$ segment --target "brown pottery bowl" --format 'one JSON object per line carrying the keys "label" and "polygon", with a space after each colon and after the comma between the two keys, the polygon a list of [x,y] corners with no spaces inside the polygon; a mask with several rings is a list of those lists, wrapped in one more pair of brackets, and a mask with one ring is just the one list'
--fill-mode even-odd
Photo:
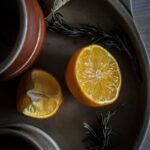
{"label": "brown pottery bowl", "polygon": [[8,79],[13,77],[23,72],[24,71],[32,64],[39,53],[42,47],[45,37],[45,29],[46,29],[45,25],[44,16],[39,4],[37,0],[20,0],[12,1],[6,0],[0,2],[0,16],[1,20],[0,29],[1,34],[0,35],[0,51],[1,49],[0,56],[0,79]]}

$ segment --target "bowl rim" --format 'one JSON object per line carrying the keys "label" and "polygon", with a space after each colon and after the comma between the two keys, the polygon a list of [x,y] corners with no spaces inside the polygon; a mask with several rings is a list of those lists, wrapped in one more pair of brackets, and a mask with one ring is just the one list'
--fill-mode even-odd
{"label": "bowl rim", "polygon": [[[144,65],[144,67],[143,67],[145,71],[144,81],[146,89],[145,94],[146,92],[146,103],[143,121],[141,128],[141,129],[138,136],[134,146],[133,145],[133,150],[142,149],[142,147],[144,143],[146,136],[148,132],[150,121],[150,93],[147,91],[150,91],[150,63],[148,55],[148,52],[146,51],[146,47],[144,46],[143,41],[141,38],[139,33],[133,21],[133,18],[130,12],[122,5],[121,1],[115,0],[108,0],[108,1],[122,18],[125,23],[126,26],[128,26],[129,32],[132,33],[134,39],[138,45],[139,49],[135,49],[135,53],[140,55],[141,61]],[[139,61],[139,56],[138,59]],[[144,51],[141,51],[142,50]]]}
{"label": "bowl rim", "polygon": [[[35,143],[37,144],[40,149],[38,150],[44,150],[42,149],[47,150],[47,149],[49,150],[49,147],[47,147],[47,144],[51,144],[56,150],[61,150],[60,148],[54,139],[48,134],[41,129],[37,127],[30,124],[24,123],[11,123],[7,122],[9,123],[4,123],[0,124],[1,128],[1,129],[10,130],[14,131],[15,132],[21,131],[21,133],[28,136],[33,139],[35,139]],[[38,138],[40,135],[41,138]],[[42,139],[43,141],[39,140],[41,139],[42,138]],[[46,142],[43,142],[44,140]]]}
{"label": "bowl rim", "polygon": [[19,19],[20,21],[19,26],[19,30],[16,41],[11,51],[8,56],[7,56],[5,60],[4,59],[0,65],[0,74],[1,74],[5,71],[11,66],[18,56],[21,51],[26,37],[27,31],[27,22],[28,24],[27,15],[27,10],[26,6],[25,1],[19,0],[17,0],[16,3],[19,9]]}
{"label": "bowl rim", "polygon": [[23,133],[18,130],[18,131],[13,129],[7,128],[1,128],[0,132],[0,136],[5,136],[6,135],[15,137],[20,138],[26,142],[30,142],[28,143],[33,146],[35,149],[40,150],[42,149],[40,145],[31,137],[28,135]]}

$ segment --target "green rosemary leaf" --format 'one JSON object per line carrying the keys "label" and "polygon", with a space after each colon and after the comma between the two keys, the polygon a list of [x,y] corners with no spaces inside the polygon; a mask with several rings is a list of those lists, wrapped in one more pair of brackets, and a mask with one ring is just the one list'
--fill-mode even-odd
{"label": "green rosemary leaf", "polygon": [[132,58],[133,57],[131,52],[130,51],[129,43],[123,32],[120,28],[116,28],[116,30],[114,31],[106,32],[98,25],[96,26],[84,24],[81,24],[75,27],[70,25],[66,22],[64,20],[62,14],[58,13],[53,13],[52,15],[52,19],[49,21],[47,21],[48,26],[49,30],[55,32],[59,32],[70,37],[90,37],[92,42],[96,43],[99,42],[103,44],[106,48],[117,48],[118,50],[122,50],[126,51],[128,55]]}
{"label": "green rosemary leaf", "polygon": [[112,128],[110,122],[111,117],[114,115],[124,107],[124,105],[122,105],[116,108],[116,109],[112,111],[108,111],[106,114],[102,114],[102,113],[98,116],[96,117],[96,121],[94,123],[90,124],[85,122],[83,124],[84,129],[85,127],[85,131],[86,137],[82,140],[87,144],[85,145],[86,149],[91,150],[110,150],[111,148],[110,137],[112,134]]}

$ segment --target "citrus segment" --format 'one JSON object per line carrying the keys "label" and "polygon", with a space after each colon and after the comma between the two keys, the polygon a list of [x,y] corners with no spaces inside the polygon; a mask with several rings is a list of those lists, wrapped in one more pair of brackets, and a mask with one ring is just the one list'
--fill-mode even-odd
{"label": "citrus segment", "polygon": [[17,95],[17,110],[25,115],[36,118],[46,118],[51,116],[54,114],[55,114],[63,100],[63,98],[60,85],[54,77],[48,73],[44,71],[36,69],[35,69],[28,71],[23,78],[20,84]]}

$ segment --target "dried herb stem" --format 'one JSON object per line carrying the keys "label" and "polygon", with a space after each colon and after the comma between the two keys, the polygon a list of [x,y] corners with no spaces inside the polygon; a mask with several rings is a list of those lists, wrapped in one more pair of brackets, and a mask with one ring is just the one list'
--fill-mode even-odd
{"label": "dried herb stem", "polygon": [[113,115],[114,115],[124,107],[124,105],[122,105],[116,108],[116,109],[112,111],[108,111],[105,115],[101,113],[96,119],[96,121],[92,124],[94,125],[87,124],[89,123],[84,122],[83,125],[85,129],[86,138],[82,141],[86,143],[86,149],[91,150],[109,150],[111,149],[110,138],[111,135],[113,130],[110,124],[110,120]]}
{"label": "dried herb stem", "polygon": [[125,35],[121,29],[120,28],[116,28],[115,31],[111,31],[107,32],[103,30],[100,26],[96,26],[84,24],[80,24],[76,26],[69,25],[66,21],[64,21],[62,14],[58,13],[53,13],[50,21],[47,21],[49,30],[55,32],[59,32],[70,37],[90,37],[91,41],[95,43],[100,42],[104,47],[109,48],[113,48],[117,49],[121,51],[125,50],[130,57],[133,58],[133,56],[130,50],[129,42],[125,36]]}

